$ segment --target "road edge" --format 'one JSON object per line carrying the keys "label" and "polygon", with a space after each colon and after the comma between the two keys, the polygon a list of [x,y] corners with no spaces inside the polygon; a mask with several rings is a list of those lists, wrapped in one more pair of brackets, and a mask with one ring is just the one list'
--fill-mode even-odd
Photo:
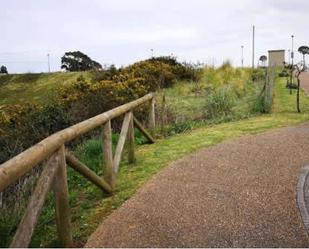
{"label": "road edge", "polygon": [[301,170],[297,186],[297,203],[299,211],[300,211],[301,217],[307,233],[309,236],[309,200],[307,195],[306,197],[306,192],[309,193],[309,164],[306,164]]}

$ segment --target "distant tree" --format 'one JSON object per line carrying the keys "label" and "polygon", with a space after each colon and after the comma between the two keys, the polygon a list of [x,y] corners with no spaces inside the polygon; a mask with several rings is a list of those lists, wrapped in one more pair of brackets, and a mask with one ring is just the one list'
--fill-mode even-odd
{"label": "distant tree", "polygon": [[65,69],[67,71],[78,71],[97,70],[101,70],[103,66],[99,63],[93,60],[85,54],[79,51],[75,51],[73,52],[66,52],[62,58],[61,59],[61,69]]}
{"label": "distant tree", "polygon": [[0,68],[0,73],[3,74],[8,74],[8,72],[6,66],[2,65]]}
{"label": "distant tree", "polygon": [[309,54],[309,47],[307,46],[302,46],[298,48],[298,52],[302,54],[303,55],[303,59],[304,65],[306,65],[305,60],[305,55],[308,54]]}
{"label": "distant tree", "polygon": [[115,65],[113,64],[111,65],[110,66],[108,69],[113,77],[118,71]]}
{"label": "distant tree", "polygon": [[263,66],[265,67],[265,63],[267,60],[267,56],[263,55],[261,57],[260,55],[259,61],[261,61]]}

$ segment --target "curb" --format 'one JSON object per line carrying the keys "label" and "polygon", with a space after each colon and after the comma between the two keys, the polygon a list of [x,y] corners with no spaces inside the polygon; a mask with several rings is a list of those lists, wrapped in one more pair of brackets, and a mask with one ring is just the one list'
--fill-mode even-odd
{"label": "curb", "polygon": [[298,181],[297,188],[297,203],[302,219],[303,223],[305,226],[308,236],[309,234],[309,176],[309,165],[307,165],[302,168],[300,176]]}

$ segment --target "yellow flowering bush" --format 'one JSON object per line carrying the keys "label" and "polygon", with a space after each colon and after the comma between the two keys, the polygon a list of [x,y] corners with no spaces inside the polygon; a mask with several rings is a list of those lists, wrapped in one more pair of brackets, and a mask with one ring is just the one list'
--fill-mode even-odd
{"label": "yellow flowering bush", "polygon": [[58,86],[54,94],[51,104],[45,105],[40,105],[32,103],[25,103],[22,105],[8,105],[0,107],[0,145],[3,149],[0,153],[0,163],[22,151],[54,132],[81,121],[143,96],[148,93],[156,90],[160,88],[169,87],[175,84],[178,80],[189,79],[196,79],[197,75],[196,70],[192,67],[177,62],[175,58],[171,57],[159,57],[135,63],[127,67],[118,69],[111,67],[107,70],[100,72],[93,72],[93,80],[86,80],[81,75],[74,84]]}

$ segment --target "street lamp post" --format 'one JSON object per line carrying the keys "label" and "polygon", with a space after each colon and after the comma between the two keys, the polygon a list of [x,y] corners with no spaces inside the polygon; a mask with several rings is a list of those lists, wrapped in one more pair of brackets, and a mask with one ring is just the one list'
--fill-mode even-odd
{"label": "street lamp post", "polygon": [[294,35],[291,36],[292,40],[292,48],[291,52],[292,66],[294,65]]}
{"label": "street lamp post", "polygon": [[50,52],[49,54],[48,52],[47,57],[48,71],[50,74]]}
{"label": "street lamp post", "polygon": [[293,71],[294,65],[294,35],[291,35],[292,42],[291,55],[291,59],[292,63],[291,66],[290,81],[290,94],[292,94],[293,80],[293,73],[294,69]]}
{"label": "street lamp post", "polygon": [[252,67],[254,70],[255,64],[255,26],[253,25],[252,40]]}
{"label": "street lamp post", "polygon": [[243,55],[244,47],[242,44],[241,48],[242,52],[241,50],[241,63],[243,69],[244,66],[244,56]]}

